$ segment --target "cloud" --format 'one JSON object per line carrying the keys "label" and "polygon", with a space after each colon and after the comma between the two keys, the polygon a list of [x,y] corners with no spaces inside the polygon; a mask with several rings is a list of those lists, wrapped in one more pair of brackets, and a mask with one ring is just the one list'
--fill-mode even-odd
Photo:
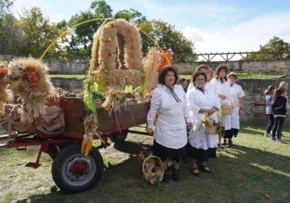
{"label": "cloud", "polygon": [[201,30],[196,27],[186,26],[183,32],[186,37],[190,39],[195,43],[196,51],[197,53],[212,52],[228,52],[234,51],[238,52],[243,51],[259,51],[259,45],[267,43],[271,39],[275,36],[277,36],[288,42],[290,41],[290,24],[284,19],[290,19],[290,12],[285,12],[287,13],[270,14],[258,17],[249,21],[238,24],[227,29],[218,29],[213,32],[206,30]]}

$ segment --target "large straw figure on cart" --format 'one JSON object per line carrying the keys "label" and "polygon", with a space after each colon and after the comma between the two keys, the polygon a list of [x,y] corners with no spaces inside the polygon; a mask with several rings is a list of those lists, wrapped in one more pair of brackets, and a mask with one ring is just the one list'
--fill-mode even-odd
{"label": "large straw figure on cart", "polygon": [[[94,36],[94,42],[92,52],[91,66],[89,72],[88,78],[85,84],[85,101],[86,105],[92,112],[92,116],[86,118],[84,122],[86,130],[82,145],[82,151],[86,156],[91,147],[92,135],[98,135],[97,131],[98,127],[98,121],[96,109],[102,107],[110,112],[118,111],[129,103],[125,100],[129,93],[133,93],[133,88],[142,86],[142,90],[143,95],[153,90],[157,85],[157,68],[160,62],[161,56],[160,52],[154,49],[150,50],[142,65],[141,38],[138,28],[134,25],[122,19],[118,19],[101,26]],[[97,89],[100,92],[105,92],[106,98],[101,106],[96,106],[96,102],[93,101],[92,94],[91,92]],[[116,66],[116,47],[118,47],[118,69]],[[147,78],[145,75],[145,71],[148,73]]]}

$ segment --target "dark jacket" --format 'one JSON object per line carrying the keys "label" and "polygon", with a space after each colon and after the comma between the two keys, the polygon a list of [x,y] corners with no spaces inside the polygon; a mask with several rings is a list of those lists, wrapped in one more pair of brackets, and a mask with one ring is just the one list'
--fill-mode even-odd
{"label": "dark jacket", "polygon": [[274,115],[278,114],[282,115],[286,115],[287,111],[286,105],[287,101],[287,99],[283,96],[279,96],[276,100],[274,104],[272,104],[272,112]]}

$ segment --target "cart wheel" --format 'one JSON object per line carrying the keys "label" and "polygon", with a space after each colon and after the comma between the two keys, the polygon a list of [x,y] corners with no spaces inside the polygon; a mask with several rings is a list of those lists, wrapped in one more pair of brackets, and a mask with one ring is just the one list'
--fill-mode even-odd
{"label": "cart wheel", "polygon": [[110,137],[109,135],[111,141],[115,143],[119,143],[124,142],[128,134],[128,129],[126,129],[124,130],[115,132],[111,134],[110,133]]}
{"label": "cart wheel", "polygon": [[88,189],[92,187],[100,178],[102,174],[103,170],[103,160],[101,155],[97,149],[93,148],[87,157],[80,153],[80,145],[74,145],[68,145],[58,153],[53,162],[52,169],[52,176],[54,181],[59,188],[65,191],[72,192],[80,192]]}

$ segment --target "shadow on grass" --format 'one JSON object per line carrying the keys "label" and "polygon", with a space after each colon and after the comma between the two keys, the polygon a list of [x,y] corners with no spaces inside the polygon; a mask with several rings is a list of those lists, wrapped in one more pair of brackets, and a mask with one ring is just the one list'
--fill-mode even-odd
{"label": "shadow on grass", "polygon": [[[152,186],[146,183],[142,182],[141,164],[137,157],[140,151],[151,150],[151,145],[147,145],[130,142],[126,142],[114,146],[116,149],[130,154],[129,158],[123,162],[111,167],[105,169],[102,179],[91,190],[76,194],[72,194],[58,191],[53,187],[50,194],[34,195],[29,197],[30,202],[79,202],[83,201],[90,202],[193,202],[264,202],[268,200],[272,202],[288,202],[290,195],[290,184],[289,157],[248,147],[236,145],[232,148],[225,148],[218,153],[218,158],[209,160],[208,165],[212,170],[213,174],[207,174],[200,172],[199,178],[190,174],[190,164],[181,166],[180,172],[181,176],[181,180],[178,184],[171,181],[167,184],[156,185]],[[22,203],[28,200],[23,200]]]}

